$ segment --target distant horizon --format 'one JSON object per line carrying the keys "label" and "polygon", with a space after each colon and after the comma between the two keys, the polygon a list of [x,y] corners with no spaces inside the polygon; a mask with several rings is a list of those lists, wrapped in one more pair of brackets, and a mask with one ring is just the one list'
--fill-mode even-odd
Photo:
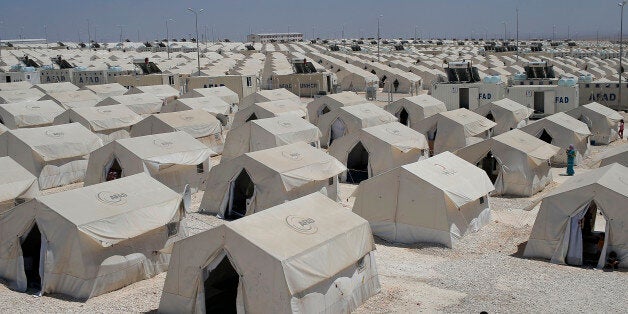
{"label": "distant horizon", "polygon": [[195,38],[194,15],[187,11],[188,7],[206,9],[199,16],[199,39],[214,41],[221,39],[242,42],[249,33],[301,32],[307,40],[317,37],[328,39],[349,38],[376,37],[378,18],[381,14],[380,29],[382,38],[416,38],[479,38],[500,39],[504,37],[504,21],[507,38],[516,38],[516,10],[519,9],[519,40],[527,40],[531,38],[554,39],[596,40],[598,31],[600,40],[617,40],[619,36],[620,9],[616,1],[552,0],[484,0],[480,1],[462,0],[395,0],[382,2],[373,0],[335,2],[331,0],[304,3],[282,0],[267,0],[263,3],[235,0],[225,3],[211,3],[199,0],[163,1],[138,0],[134,1],[115,0],[103,1],[87,0],[77,3],[71,0],[33,0],[21,2],[4,1],[0,5],[0,39],[37,38],[55,41],[87,42],[90,37],[101,42],[118,42],[122,31],[122,38],[137,42],[160,40],[166,38],[166,19],[172,19],[168,24],[170,38]]}

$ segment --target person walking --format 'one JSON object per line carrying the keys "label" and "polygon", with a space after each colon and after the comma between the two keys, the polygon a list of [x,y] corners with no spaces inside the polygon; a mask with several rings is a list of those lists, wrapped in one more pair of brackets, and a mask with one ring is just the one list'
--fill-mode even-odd
{"label": "person walking", "polygon": [[619,122],[619,127],[618,134],[620,139],[623,140],[624,124],[624,119],[621,119]]}
{"label": "person walking", "polygon": [[572,176],[575,174],[574,167],[576,155],[576,152],[573,144],[570,144],[567,150],[566,149],[567,161],[567,174],[568,176]]}

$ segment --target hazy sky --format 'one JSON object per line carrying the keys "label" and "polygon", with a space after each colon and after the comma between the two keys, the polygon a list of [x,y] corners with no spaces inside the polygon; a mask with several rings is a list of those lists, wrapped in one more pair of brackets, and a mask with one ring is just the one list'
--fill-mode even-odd
{"label": "hazy sky", "polygon": [[307,38],[311,38],[313,29],[316,37],[339,37],[344,24],[346,37],[374,37],[377,30],[377,17],[381,14],[382,37],[413,37],[416,26],[420,37],[485,37],[502,37],[504,32],[503,20],[507,22],[508,37],[515,37],[515,8],[519,6],[519,30],[520,38],[552,36],[552,27],[556,24],[556,38],[566,38],[568,25],[572,36],[594,38],[598,30],[601,37],[618,36],[620,11],[616,1],[602,0],[407,0],[321,0],[313,1],[291,0],[267,0],[263,1],[225,0],[221,1],[207,0],[137,0],[133,1],[113,0],[0,0],[0,39],[17,38],[22,34],[24,38],[44,38],[44,24],[50,41],[87,39],[87,19],[90,20],[92,37],[96,35],[97,41],[115,41],[119,39],[120,29],[115,25],[123,25],[123,36],[136,41],[139,33],[141,41],[165,37],[165,18],[174,19],[169,25],[171,36],[182,37],[194,32],[194,15],[185,9],[189,7],[205,9],[199,16],[199,31],[201,38],[206,26],[208,38],[217,37],[241,41],[250,28],[253,32],[280,32],[295,31],[305,33]]}

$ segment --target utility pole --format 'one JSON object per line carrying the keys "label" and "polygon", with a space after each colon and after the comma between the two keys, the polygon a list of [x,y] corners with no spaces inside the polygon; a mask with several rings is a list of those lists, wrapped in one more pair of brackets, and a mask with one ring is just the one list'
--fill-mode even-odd
{"label": "utility pole", "polygon": [[506,42],[507,38],[507,24],[505,21],[501,23],[504,25],[504,42]]}
{"label": "utility pole", "polygon": [[553,41],[557,40],[555,38],[556,29],[556,26],[554,23],[553,28],[552,42]]}
{"label": "utility pole", "polygon": [[414,40],[418,40],[417,35],[417,30],[418,26],[415,25],[414,32]]}
{"label": "utility pole", "polygon": [[47,29],[47,25],[45,25],[43,26],[44,30],[45,40],[46,46],[48,49],[48,42]]}
{"label": "utility pole", "polygon": [[[1,37],[2,39],[1,33],[0,31],[0,61],[2,58],[2,44]],[[3,25],[3,21],[0,21],[0,30],[2,29]]]}
{"label": "utility pole", "polygon": [[90,25],[90,21],[91,20],[87,19],[87,25],[88,31],[87,29],[88,34],[88,38],[89,42],[88,43],[88,47],[91,48],[91,34]]}
{"label": "utility pole", "polygon": [[195,17],[196,38],[197,54],[197,62],[198,74],[196,75],[200,76],[200,53],[198,35],[198,14],[203,12],[204,10],[205,9],[201,9],[197,11],[196,11],[191,8],[188,8],[188,11],[194,13]]}
{"label": "utility pole", "polygon": [[167,50],[167,58],[170,59],[170,41],[168,25],[168,21],[173,21],[173,19],[169,19],[167,17],[165,21],[166,27],[166,32]]}
{"label": "utility pole", "polygon": [[122,43],[123,41],[123,25],[118,25],[116,26],[120,28],[119,42]]}
{"label": "utility pole", "polygon": [[518,20],[519,14],[518,16],[519,11],[517,6],[516,11],[516,45],[517,53],[516,51],[517,56],[516,60],[518,63],[519,59],[519,25]]}
{"label": "utility pole", "polygon": [[377,20],[377,57],[379,63],[380,61],[380,18],[384,17],[382,16],[384,15],[379,15],[379,16]]}
{"label": "utility pole", "polygon": [[618,4],[621,8],[620,19],[620,45],[619,66],[619,84],[618,99],[618,103],[621,108],[622,105],[622,85],[621,87],[622,82],[623,66],[622,68],[623,50],[623,10],[625,5],[627,1],[625,0]]}

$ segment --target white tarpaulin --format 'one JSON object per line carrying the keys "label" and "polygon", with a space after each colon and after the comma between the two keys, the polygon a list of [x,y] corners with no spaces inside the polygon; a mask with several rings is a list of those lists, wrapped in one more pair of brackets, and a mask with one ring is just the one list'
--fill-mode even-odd
{"label": "white tarpaulin", "polygon": [[[164,247],[185,236],[185,227],[179,223],[184,215],[181,196],[145,174],[133,176],[110,182],[39,197],[33,201],[22,204],[0,216],[0,277],[9,281],[11,286],[19,291],[25,291],[27,286],[36,283],[41,286],[42,293],[62,293],[78,299],[86,299],[121,288],[134,282],[152,277],[167,269],[170,255],[160,252]],[[41,233],[41,244],[26,241],[33,230]],[[41,246],[41,261],[33,260],[30,254]],[[36,264],[40,265],[39,280],[30,276]]]}
{"label": "white tarpaulin", "polygon": [[367,222],[321,194],[315,193],[276,206],[259,213],[221,226],[177,242],[173,248],[171,262],[160,302],[159,311],[165,313],[209,313],[226,311],[272,313],[347,313],[356,309],[369,298],[381,291],[374,255],[375,245]]}
{"label": "white tarpaulin", "polygon": [[306,143],[300,142],[293,144],[247,153],[213,167],[210,172],[201,204],[201,211],[219,215],[224,217],[229,205],[230,188],[239,175],[244,170],[250,177],[254,191],[246,211],[246,215],[255,213],[289,200],[324,189],[329,198],[336,200],[338,196],[338,184],[337,175],[346,170],[342,163],[324,152]]}
{"label": "white tarpaulin", "polygon": [[[589,171],[570,178],[560,186],[544,197],[542,202],[529,239],[524,252],[524,256],[550,259],[555,263],[575,262],[567,259],[569,250],[577,263],[582,251],[578,234],[573,235],[574,228],[580,228],[579,221],[592,203],[596,205],[606,221],[604,247],[605,249],[599,257],[598,268],[604,267],[609,252],[616,252],[621,267],[628,267],[628,234],[625,229],[628,205],[628,168],[617,163]],[[570,249],[570,245],[579,245]]]}
{"label": "white tarpaulin", "polygon": [[54,120],[58,115],[63,114],[65,110],[57,104],[49,99],[45,101],[35,101],[5,104],[0,105],[0,122],[11,129],[47,126],[52,125]]}
{"label": "white tarpaulin", "polygon": [[485,172],[447,151],[436,156],[397,168],[362,182],[353,194],[356,198],[353,209],[354,212],[369,221],[374,234],[389,241],[405,243],[425,242],[442,244],[448,247],[452,247],[454,240],[470,232],[475,232],[490,221],[490,208],[488,195],[494,188]]}
{"label": "white tarpaulin", "polygon": [[572,109],[565,113],[586,124],[591,132],[591,140],[595,142],[598,145],[604,145],[616,140],[619,138],[617,131],[619,122],[624,117],[614,110],[596,102],[594,102]]}
{"label": "white tarpaulin", "polygon": [[[85,186],[105,182],[110,171],[119,171],[117,175],[124,177],[140,173],[147,173],[163,184],[178,192],[182,192],[185,186],[189,185],[192,190],[204,189],[205,181],[211,167],[210,156],[215,154],[212,150],[185,132],[171,132],[117,140],[91,152],[85,178]],[[117,161],[117,168],[113,167]]]}
{"label": "white tarpaulin", "polygon": [[343,132],[335,137],[335,140],[341,137],[358,131],[364,128],[397,121],[396,117],[383,109],[372,103],[365,103],[361,104],[341,107],[320,117],[317,125],[321,131],[321,145],[325,147],[329,147],[333,129],[338,129],[338,124],[342,125]]}
{"label": "white tarpaulin", "polygon": [[65,185],[72,183],[83,181],[87,164],[87,157],[90,152],[102,146],[102,140],[79,123],[67,124],[36,128],[10,130],[0,136],[0,156],[8,156],[12,158],[38,178],[40,190]]}
{"label": "white tarpaulin", "polygon": [[8,210],[16,205],[25,201],[28,201],[39,195],[39,189],[36,177],[25,169],[12,159],[9,157],[0,157],[0,186],[0,214]]}

